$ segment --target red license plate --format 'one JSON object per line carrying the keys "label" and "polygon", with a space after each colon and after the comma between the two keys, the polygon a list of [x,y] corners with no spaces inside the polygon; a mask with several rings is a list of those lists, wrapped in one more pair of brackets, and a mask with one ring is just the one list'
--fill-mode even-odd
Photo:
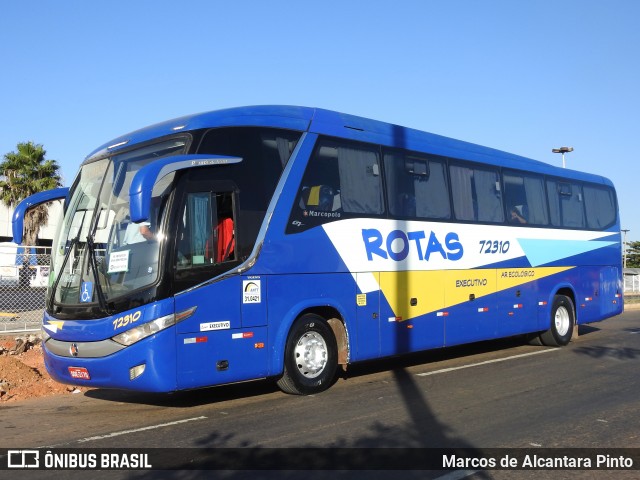
{"label": "red license plate", "polygon": [[68,369],[71,376],[71,377],[75,379],[90,380],[90,376],[88,371],[86,368],[82,367],[69,367]]}

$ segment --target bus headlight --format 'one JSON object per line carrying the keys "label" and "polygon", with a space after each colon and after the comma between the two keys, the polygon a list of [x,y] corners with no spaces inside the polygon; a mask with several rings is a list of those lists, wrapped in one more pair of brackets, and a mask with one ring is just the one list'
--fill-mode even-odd
{"label": "bus headlight", "polygon": [[175,324],[175,314],[171,314],[147,323],[146,323],[117,335],[111,338],[116,342],[126,346],[131,345],[149,336],[159,332]]}

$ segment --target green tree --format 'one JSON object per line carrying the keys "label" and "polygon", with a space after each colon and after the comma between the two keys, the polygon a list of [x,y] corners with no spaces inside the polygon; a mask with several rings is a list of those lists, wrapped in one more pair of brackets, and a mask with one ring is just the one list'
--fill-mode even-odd
{"label": "green tree", "polygon": [[[45,159],[46,152],[42,145],[29,142],[17,143],[17,151],[5,154],[3,160],[0,164],[0,198],[3,204],[10,208],[15,208],[21,200],[35,193],[62,186],[58,163],[54,160]],[[35,245],[40,227],[48,222],[48,212],[46,204],[29,209],[25,214],[23,240],[23,245]]]}
{"label": "green tree", "polygon": [[626,268],[640,268],[640,241],[626,242]]}

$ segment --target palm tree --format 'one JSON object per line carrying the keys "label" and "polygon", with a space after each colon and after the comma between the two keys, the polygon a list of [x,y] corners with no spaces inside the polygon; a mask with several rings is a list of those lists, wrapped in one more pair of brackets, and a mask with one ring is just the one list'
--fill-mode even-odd
{"label": "palm tree", "polygon": [[[3,178],[0,182],[0,201],[9,208],[15,208],[20,201],[32,194],[62,186],[58,163],[54,160],[45,160],[46,152],[41,144],[36,144],[30,141],[17,144],[17,151],[5,154],[4,159],[0,164],[0,174]],[[46,205],[41,205],[30,209],[25,213],[23,243],[28,246],[34,246],[41,226],[48,222],[48,210]]]}

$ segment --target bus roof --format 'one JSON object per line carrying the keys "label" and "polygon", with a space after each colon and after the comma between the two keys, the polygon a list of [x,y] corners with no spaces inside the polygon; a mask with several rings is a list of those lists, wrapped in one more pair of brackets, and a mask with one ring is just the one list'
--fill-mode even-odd
{"label": "bus roof", "polygon": [[495,165],[500,167],[539,172],[545,174],[612,185],[605,177],[557,167],[521,156],[459,140],[388,123],[324,109],[294,106],[249,106],[224,109],[185,116],[146,127],[121,136],[101,146],[88,155],[85,161],[89,161],[96,157],[126,149],[137,144],[176,133],[208,128],[239,126],[252,126],[291,129],[379,144],[390,147],[398,148]]}

